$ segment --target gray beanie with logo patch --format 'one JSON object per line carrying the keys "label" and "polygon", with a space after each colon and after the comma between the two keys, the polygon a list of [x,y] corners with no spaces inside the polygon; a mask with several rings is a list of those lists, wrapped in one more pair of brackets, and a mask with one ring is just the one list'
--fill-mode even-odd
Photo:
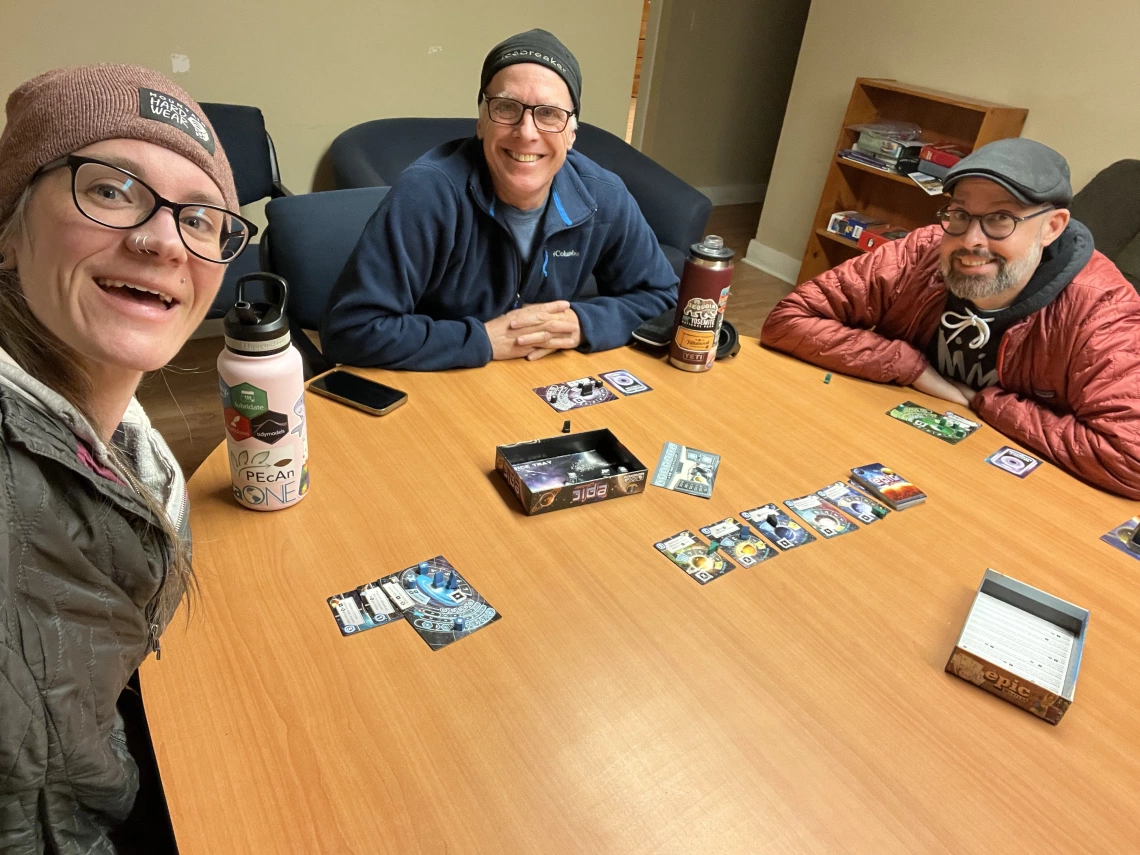
{"label": "gray beanie with logo patch", "polygon": [[511,65],[522,63],[534,63],[549,68],[559,75],[567,85],[576,115],[580,112],[580,99],[582,79],[578,62],[572,53],[551,32],[536,28],[510,37],[494,47],[487,55],[482,68],[478,104],[484,99],[486,87],[497,72]]}

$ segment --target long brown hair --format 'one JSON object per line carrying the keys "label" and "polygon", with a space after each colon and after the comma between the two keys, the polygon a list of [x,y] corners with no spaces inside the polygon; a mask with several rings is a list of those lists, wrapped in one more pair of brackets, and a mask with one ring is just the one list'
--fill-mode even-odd
{"label": "long brown hair", "polygon": [[[96,423],[89,406],[92,394],[92,383],[75,352],[41,323],[32,312],[21,287],[18,270],[0,269],[0,345],[24,371],[71,403],[99,433],[100,426]],[[172,617],[184,592],[189,596],[196,588],[191,559],[190,543],[182,538],[166,511],[161,498],[152,494],[143,482],[131,461],[110,442],[107,449],[118,470],[142,499],[172,547],[165,582],[160,589],[155,619],[162,629]],[[0,224],[0,253],[7,251],[26,233],[26,209],[34,183],[24,190],[7,220]]]}

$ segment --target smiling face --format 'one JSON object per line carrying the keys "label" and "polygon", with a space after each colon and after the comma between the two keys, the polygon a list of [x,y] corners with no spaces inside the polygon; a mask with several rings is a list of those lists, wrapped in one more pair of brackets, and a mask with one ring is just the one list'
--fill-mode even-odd
{"label": "smiling face", "polygon": [[[1069,211],[1060,208],[1044,215],[1018,223],[1012,234],[999,241],[986,236],[977,220],[972,220],[967,231],[961,235],[943,234],[940,251],[942,273],[948,289],[961,298],[970,300],[981,308],[998,308],[1010,304],[1028,282],[1040,261],[1043,248],[1058,238],[1069,221]],[[946,208],[981,215],[1002,211],[1018,218],[1041,211],[1043,206],[1022,204],[1000,185],[986,178],[963,178],[954,185],[952,199]]]}
{"label": "smiling face", "polygon": [[[168,362],[202,321],[222,281],[226,266],[201,259],[189,253],[179,235],[171,210],[163,208],[144,224],[132,229],[112,229],[88,219],[77,208],[71,195],[71,171],[64,166],[47,172],[36,181],[26,205],[24,227],[14,246],[3,248],[6,266],[14,267],[32,314],[84,360],[98,366],[132,372],[154,371]],[[203,201],[224,207],[224,196],[205,172],[185,158],[161,146],[137,140],[114,139],[97,142],[74,153],[114,164],[140,177],[164,197],[177,201]],[[149,254],[137,251],[144,239]]]}
{"label": "smiling face", "polygon": [[[485,100],[480,108],[476,134],[483,142],[484,155],[490,171],[496,194],[503,202],[523,210],[531,210],[544,204],[555,175],[561,167],[576,138],[572,119],[563,131],[556,133],[541,132],[535,127],[532,111],[526,111],[518,124],[511,126],[490,121]],[[519,63],[507,67],[498,72],[487,85],[485,95],[511,98],[525,104],[556,106],[571,112],[573,105],[569,90],[560,76],[549,68],[532,63]]]}

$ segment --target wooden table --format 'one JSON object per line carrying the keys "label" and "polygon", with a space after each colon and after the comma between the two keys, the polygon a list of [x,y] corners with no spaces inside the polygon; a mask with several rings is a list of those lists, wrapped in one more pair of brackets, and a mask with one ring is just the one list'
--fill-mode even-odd
{"label": "wooden table", "polygon": [[[740,356],[696,376],[629,349],[588,356],[572,353],[440,374],[363,372],[410,392],[407,406],[376,419],[314,395],[307,396],[313,492],[296,507],[268,515],[240,509],[230,496],[224,446],[215,451],[190,482],[200,597],[163,637],[164,657],[142,669],[147,710],[182,855],[270,853],[824,853],[1125,852],[1140,849],[1140,564],[1097,540],[1135,512],[1135,505],[1098,491],[1046,464],[1023,481],[983,461],[1007,440],[987,426],[953,447],[884,415],[906,398],[946,409],[917,392],[856,381],[768,352],[746,339]],[[722,454],[723,461],[711,501],[650,487],[643,494],[526,518],[493,468],[495,445],[558,434],[564,418],[531,391],[532,387],[624,367],[655,387],[653,392],[569,413],[575,431],[608,426],[651,470],[666,439]],[[942,671],[987,566],[1092,610],[1075,704],[1057,728]],[[654,541],[763,503],[807,494],[874,460],[890,464],[929,492],[929,501],[838,539],[812,544],[700,586],[654,550]],[[442,553],[503,613],[504,619],[437,653],[402,623],[342,638],[325,598]]]}

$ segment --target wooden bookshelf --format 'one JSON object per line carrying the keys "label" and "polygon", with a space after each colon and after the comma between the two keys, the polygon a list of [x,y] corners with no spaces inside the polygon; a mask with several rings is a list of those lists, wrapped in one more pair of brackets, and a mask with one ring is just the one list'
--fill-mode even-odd
{"label": "wooden bookshelf", "polygon": [[806,281],[863,251],[853,242],[828,233],[826,227],[833,212],[854,209],[908,230],[934,223],[934,214],[945,204],[946,196],[931,196],[907,177],[838,158],[839,150],[852,147],[859,135],[850,126],[888,119],[912,122],[920,126],[924,140],[951,143],[973,150],[997,139],[1020,136],[1028,110],[958,96],[883,79],[857,78],[842,124],[796,283]]}

